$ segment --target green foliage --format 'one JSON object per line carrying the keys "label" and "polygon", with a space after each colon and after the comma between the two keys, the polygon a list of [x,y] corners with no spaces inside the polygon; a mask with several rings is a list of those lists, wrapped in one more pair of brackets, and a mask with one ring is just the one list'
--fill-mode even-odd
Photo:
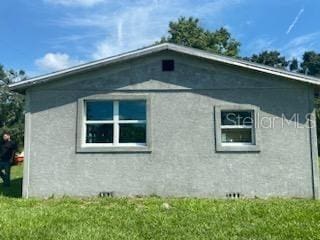
{"label": "green foliage", "polygon": [[[130,239],[134,240],[141,239],[175,239],[179,240],[232,239],[319,239],[320,202],[309,200],[241,200],[235,201],[231,200],[187,199],[165,198],[111,198],[73,199],[69,198],[41,200],[31,199],[27,200],[0,198],[0,224],[2,240],[21,239],[40,239],[44,240],[51,239],[61,240],[104,239]],[[168,207],[164,208],[164,202]]]}
{"label": "green foliage", "polygon": [[205,30],[201,27],[199,23],[199,19],[190,17],[189,18],[181,17],[175,22],[173,21],[169,23],[169,31],[168,29],[169,36],[162,38],[160,42],[166,42],[173,43],[189,47],[197,48],[218,54],[229,56],[237,56],[239,52],[240,43],[233,38],[226,28],[221,28],[213,32]]}
{"label": "green foliage", "polygon": [[303,61],[301,64],[301,68],[300,72],[303,73],[310,75],[316,76],[320,76],[320,53],[317,53],[313,51],[308,51],[304,53],[303,57]]}
{"label": "green foliage", "polygon": [[261,64],[273,67],[285,69],[288,65],[289,63],[284,56],[281,56],[281,53],[277,51],[264,51],[259,54],[254,54],[250,57],[244,59]]}
{"label": "green foliage", "polygon": [[289,66],[289,70],[292,71],[297,71],[299,68],[299,63],[297,59],[295,58],[294,58],[290,61]]}
{"label": "green foliage", "polygon": [[23,146],[24,130],[24,114],[23,110],[24,106],[24,97],[21,95],[13,92],[8,89],[8,84],[16,80],[24,77],[24,71],[16,72],[12,70],[6,72],[0,64],[0,135],[4,131],[10,131],[13,139],[17,142],[20,148]]}
{"label": "green foliage", "polygon": [[280,55],[282,54],[277,51],[264,51],[259,54],[254,54],[250,57],[246,57],[243,59],[250,61],[278,68],[287,69],[288,66],[290,71],[292,71],[314,76],[320,76],[320,54],[313,51],[308,51],[304,53],[303,58],[301,63],[295,57],[291,61],[287,61],[285,57]]}

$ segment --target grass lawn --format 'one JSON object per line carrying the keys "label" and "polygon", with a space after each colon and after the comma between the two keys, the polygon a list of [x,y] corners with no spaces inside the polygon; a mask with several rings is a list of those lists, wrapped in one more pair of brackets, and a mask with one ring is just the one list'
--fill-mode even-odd
{"label": "grass lawn", "polygon": [[[40,200],[33,199],[29,200],[16,198],[18,191],[13,189],[11,194],[7,189],[5,196],[0,197],[0,239],[42,239],[87,239],[91,240],[98,239],[220,239],[300,239],[320,239],[320,202],[309,200],[224,200],[190,199],[134,198],[120,198],[69,199],[71,198]],[[16,167],[15,172],[16,179],[21,178],[21,167]],[[164,207],[163,203],[168,203],[170,207]]]}

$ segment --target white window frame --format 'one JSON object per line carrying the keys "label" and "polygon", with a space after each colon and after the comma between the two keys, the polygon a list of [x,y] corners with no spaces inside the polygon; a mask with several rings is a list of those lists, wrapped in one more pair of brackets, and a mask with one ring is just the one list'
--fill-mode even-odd
{"label": "white window frame", "polygon": [[[84,120],[82,144],[85,146],[90,147],[94,146],[94,147],[98,146],[105,147],[112,147],[133,146],[146,146],[146,143],[120,143],[119,140],[120,128],[120,124],[145,124],[148,122],[145,120],[120,120],[119,117],[119,102],[122,101],[129,101],[127,100],[85,100],[84,107],[83,116]],[[87,131],[87,124],[113,124],[113,143],[87,143],[86,141],[87,135],[86,137]],[[98,101],[107,101],[112,102],[113,106],[113,120],[87,120],[87,102],[96,102]],[[131,101],[140,101],[138,100],[128,100]],[[139,100],[142,101],[146,101],[144,100]]]}
{"label": "white window frame", "polygon": [[[77,152],[151,152],[151,134],[150,113],[150,97],[145,95],[116,95],[102,96],[98,95],[96,96],[92,96],[89,98],[82,98],[78,100],[78,113],[77,136]],[[146,101],[146,120],[119,120],[119,103],[122,101]],[[141,124],[139,123],[146,124],[146,143],[120,143],[119,140],[120,128],[120,124]],[[86,140],[87,124],[113,124],[113,143],[87,143]],[[95,102],[98,101],[109,101],[113,103],[113,120],[87,120],[87,106],[86,102]]]}
{"label": "white window frame", "polygon": [[[228,105],[216,106],[214,107],[215,117],[215,142],[217,152],[260,152],[260,130],[258,124],[258,115],[261,108],[251,105],[244,104],[238,105]],[[236,111],[251,112],[251,116],[253,117],[253,121],[252,125],[222,125],[221,112],[228,112],[232,112]],[[251,128],[251,142],[247,142],[241,143],[242,142],[228,143],[222,143],[222,129],[245,129]]]}

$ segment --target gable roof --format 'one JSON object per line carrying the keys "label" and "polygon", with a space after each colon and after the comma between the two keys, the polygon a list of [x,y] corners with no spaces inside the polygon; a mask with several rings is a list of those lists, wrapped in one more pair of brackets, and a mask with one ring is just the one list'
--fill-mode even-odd
{"label": "gable roof", "polygon": [[251,62],[229,57],[213,54],[209,52],[193,48],[186,47],[169,43],[161,43],[163,44],[158,44],[128,52],[110,57],[80,65],[62,70],[39,76],[18,82],[13,83],[9,85],[10,89],[21,92],[30,87],[36,85],[41,84],[60,78],[98,68],[111,64],[140,57],[165,50],[169,50],[184,54],[209,60],[256,71],[286,78],[292,80],[303,82],[320,86],[320,79],[315,77],[299,74],[279,69]]}

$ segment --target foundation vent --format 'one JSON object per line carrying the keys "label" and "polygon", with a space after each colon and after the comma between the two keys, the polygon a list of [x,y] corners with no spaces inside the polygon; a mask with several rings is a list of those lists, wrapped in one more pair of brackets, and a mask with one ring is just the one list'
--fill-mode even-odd
{"label": "foundation vent", "polygon": [[113,197],[114,196],[114,192],[100,192],[99,195],[99,197]]}
{"label": "foundation vent", "polygon": [[237,199],[241,198],[242,194],[241,196],[241,193],[237,192],[231,192],[233,193],[228,193],[226,194],[226,198],[231,199]]}

